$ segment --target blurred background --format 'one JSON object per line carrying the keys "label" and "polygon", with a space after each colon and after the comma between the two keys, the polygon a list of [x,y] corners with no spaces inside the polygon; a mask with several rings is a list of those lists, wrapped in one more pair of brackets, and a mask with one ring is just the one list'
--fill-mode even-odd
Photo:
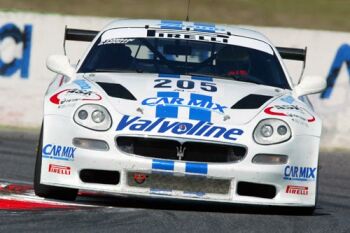
{"label": "blurred background", "polygon": [[[190,5],[190,20],[195,21],[205,21],[219,23],[267,26],[292,27],[302,28],[346,31],[350,31],[350,19],[349,21],[350,3],[348,0],[246,0],[191,0]],[[170,19],[185,20],[188,0],[182,0],[171,1],[163,0],[58,0],[0,0],[0,8],[4,11],[18,11],[80,15],[110,17],[143,18]]]}
{"label": "blurred background", "polygon": [[[167,1],[163,0],[56,0],[0,0],[0,128],[14,128],[39,130],[42,117],[42,105],[44,93],[54,74],[46,69],[45,62],[47,56],[51,54],[63,54],[64,26],[84,29],[99,30],[114,18],[146,18],[176,20],[185,20],[186,16],[188,0]],[[322,76],[328,83],[328,89],[321,95],[314,95],[310,97],[315,108],[323,120],[324,125],[322,143],[322,149],[350,149],[350,107],[349,103],[350,99],[350,22],[349,18],[350,6],[350,0],[209,0],[190,0],[190,21],[200,21],[236,25],[253,29],[263,33],[277,46],[301,48],[308,47],[305,76]],[[67,54],[70,58],[72,63],[76,63],[87,47],[88,43],[67,42]],[[302,69],[302,62],[286,62],[293,80],[296,84]]]}
{"label": "blurred background", "polygon": [[[350,25],[349,15],[350,9],[350,1],[346,0],[240,0],[190,0],[190,21],[203,21],[230,24],[238,24],[264,26],[293,27],[300,28],[334,30],[332,31],[350,31]],[[144,18],[185,20],[186,16],[188,0],[178,0],[174,1],[162,0],[61,0],[0,0],[0,7],[2,11],[18,11],[48,13],[107,17]]]}

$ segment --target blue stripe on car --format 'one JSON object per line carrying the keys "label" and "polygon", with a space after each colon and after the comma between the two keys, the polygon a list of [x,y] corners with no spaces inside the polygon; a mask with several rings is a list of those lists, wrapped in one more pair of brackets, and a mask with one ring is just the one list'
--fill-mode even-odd
{"label": "blue stripe on car", "polygon": [[185,171],[186,173],[203,174],[207,174],[208,172],[208,164],[204,163],[186,163]]}
{"label": "blue stripe on car", "polygon": [[153,159],[152,162],[152,169],[159,170],[173,171],[174,169],[174,161],[162,160]]}
{"label": "blue stripe on car", "polygon": [[[178,107],[176,106],[158,105],[156,108],[156,117],[159,118],[177,118],[178,116]],[[179,93],[177,92],[158,92],[157,95],[157,97],[168,97],[177,98],[179,97]]]}
{"label": "blue stripe on car", "polygon": [[196,31],[205,32],[209,32],[214,33],[216,30],[216,28],[214,24],[198,23],[194,23],[194,30]]}
{"label": "blue stripe on car", "polygon": [[[194,120],[204,121],[211,122],[211,111],[205,110],[207,109],[194,108],[190,108],[189,117],[189,119]],[[191,101],[193,101],[195,103],[200,103],[200,107],[201,105],[203,107],[207,105],[207,103],[211,103],[212,101],[212,97],[198,94],[191,93]]]}
{"label": "blue stripe on car", "polygon": [[163,29],[170,29],[181,30],[183,26],[183,25],[182,21],[166,20],[161,20],[160,28]]}
{"label": "blue stripe on car", "polygon": [[212,77],[202,76],[191,76],[191,79],[194,80],[207,81],[212,82],[213,80],[213,78]]}
{"label": "blue stripe on car", "polygon": [[158,77],[167,78],[180,78],[180,75],[178,74],[158,74]]}

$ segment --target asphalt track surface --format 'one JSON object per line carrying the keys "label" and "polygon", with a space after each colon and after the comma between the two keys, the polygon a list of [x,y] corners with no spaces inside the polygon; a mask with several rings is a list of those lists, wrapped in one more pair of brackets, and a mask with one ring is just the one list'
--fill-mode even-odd
{"label": "asphalt track surface", "polygon": [[[11,202],[4,205],[0,203],[0,232],[137,232],[265,232],[350,232],[350,153],[342,152],[332,153],[321,153],[320,162],[320,188],[318,208],[312,216],[305,216],[295,215],[268,208],[251,207],[200,203],[166,201],[162,200],[130,199],[121,197],[81,194],[75,203],[63,203],[62,206],[50,203],[46,208],[44,204],[41,208],[21,208],[21,202]],[[15,184],[0,188],[0,198],[6,193],[16,193],[27,192],[30,198],[34,198],[31,188],[35,158],[35,148],[37,143],[38,133],[12,132],[0,130],[0,183]]]}

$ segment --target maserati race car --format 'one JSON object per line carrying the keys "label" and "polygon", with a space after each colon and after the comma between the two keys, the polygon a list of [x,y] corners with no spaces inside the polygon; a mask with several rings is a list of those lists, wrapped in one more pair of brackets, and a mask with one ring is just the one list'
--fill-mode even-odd
{"label": "maserati race car", "polygon": [[316,205],[319,149],[321,129],[321,121],[305,96],[322,91],[326,81],[316,77],[302,79],[300,83],[294,86],[281,59],[305,60],[307,50],[279,47],[275,48],[266,37],[257,32],[230,26],[165,20],[115,20],[100,31],[65,29],[65,40],[90,41],[91,44],[77,66],[70,65],[67,57],[63,55],[53,55],[47,58],[47,68],[57,73],[45,96],[43,121],[35,169],[34,187],[36,195],[43,197],[74,200],[79,189],[133,196],[196,200],[259,205],[297,207],[312,212]]}

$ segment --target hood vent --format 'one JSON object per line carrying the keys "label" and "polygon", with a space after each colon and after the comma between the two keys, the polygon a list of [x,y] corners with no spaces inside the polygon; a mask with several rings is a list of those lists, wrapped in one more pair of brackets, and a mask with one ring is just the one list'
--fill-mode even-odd
{"label": "hood vent", "polygon": [[97,82],[97,84],[101,86],[101,87],[108,95],[112,97],[124,99],[131,100],[137,100],[132,94],[132,93],[123,86],[119,84],[109,83]]}
{"label": "hood vent", "polygon": [[271,96],[259,95],[255,94],[251,94],[243,98],[236,103],[230,108],[233,109],[257,109],[259,108],[270,99],[273,97]]}

